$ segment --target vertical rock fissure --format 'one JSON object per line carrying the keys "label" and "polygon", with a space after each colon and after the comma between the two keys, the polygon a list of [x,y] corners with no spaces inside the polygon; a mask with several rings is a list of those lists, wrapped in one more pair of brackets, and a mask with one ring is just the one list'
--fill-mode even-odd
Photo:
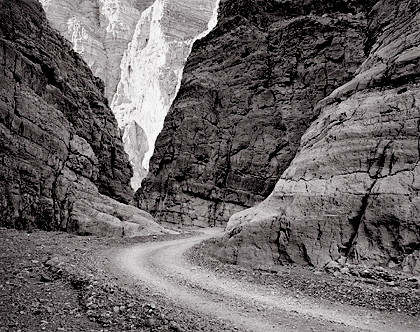
{"label": "vertical rock fissure", "polygon": [[416,164],[418,164],[420,161],[420,119],[418,119],[417,124],[417,130],[419,134],[418,135],[418,142],[417,146],[418,160]]}
{"label": "vertical rock fissure", "polygon": [[[67,230],[68,224],[68,219],[63,213],[66,209],[65,203],[61,201],[57,193],[59,189],[59,180],[62,175],[63,171],[66,166],[66,164],[69,160],[70,155],[69,150],[70,152],[70,146],[67,146],[68,151],[65,160],[64,159],[60,168],[56,171],[55,176],[52,187],[51,197],[53,201],[54,216],[53,216],[55,220],[51,220],[55,223],[55,229],[61,228],[63,230]],[[67,188],[66,193],[67,199],[70,193],[68,192],[69,188]],[[71,215],[71,211],[67,211],[67,217]],[[72,134],[69,139],[72,140]]]}
{"label": "vertical rock fissure", "polygon": [[274,218],[273,224],[274,222],[279,224],[277,233],[275,243],[277,247],[278,258],[274,261],[281,265],[294,263],[293,259],[288,255],[286,248],[290,240],[290,232],[291,234],[290,226],[290,222],[286,222],[283,216],[278,216]]}
{"label": "vertical rock fissure", "polygon": [[14,105],[13,110],[14,108],[14,114],[18,115],[17,105],[18,103],[18,86],[19,82],[18,77],[16,72],[17,60],[18,57],[17,54],[15,55],[14,64],[13,73],[16,80],[14,87],[13,97]]}
{"label": "vertical rock fissure", "polygon": [[344,251],[346,259],[347,260],[348,260],[352,251],[357,243],[357,239],[359,232],[360,227],[367,209],[368,203],[369,198],[371,194],[371,192],[375,185],[376,185],[377,179],[375,179],[367,192],[363,197],[361,203],[361,205],[360,209],[355,217],[349,220],[349,223],[354,226],[353,227],[354,229],[352,234]]}
{"label": "vertical rock fissure", "polygon": [[[363,221],[367,209],[370,196],[373,189],[381,177],[381,174],[385,166],[385,162],[387,154],[387,150],[390,148],[394,141],[394,140],[387,142],[382,151],[377,159],[377,163],[378,167],[374,175],[370,175],[373,180],[368,190],[361,200],[361,206],[357,215],[353,218],[348,221],[352,224],[354,228],[354,232],[350,237],[347,247],[345,250],[346,259],[349,259],[352,251],[356,252],[355,246],[357,243],[357,239],[359,232],[360,227]],[[377,151],[382,142],[383,141],[379,141],[376,150]],[[368,170],[369,175],[371,168],[375,165],[372,163]]]}

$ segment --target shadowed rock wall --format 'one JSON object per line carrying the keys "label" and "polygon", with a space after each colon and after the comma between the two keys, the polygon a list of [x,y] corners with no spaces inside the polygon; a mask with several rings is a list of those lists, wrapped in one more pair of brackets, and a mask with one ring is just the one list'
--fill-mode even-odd
{"label": "shadowed rock wall", "polygon": [[420,6],[417,2],[384,0],[374,6],[370,16],[366,48],[371,52],[359,69],[355,78],[333,92],[318,104],[320,115],[302,137],[298,154],[277,183],[271,195],[258,206],[235,214],[229,221],[225,236],[216,249],[217,256],[224,260],[239,264],[264,265],[295,263],[306,264],[322,267],[331,261],[386,266],[399,266],[408,272],[420,273],[420,169],[419,162],[420,76],[419,59],[420,27]]}
{"label": "shadowed rock wall", "polygon": [[111,111],[106,105],[102,82],[94,77],[84,61],[73,51],[68,43],[49,27],[41,6],[37,1],[25,0],[0,0],[0,7],[0,205],[0,225],[21,228],[63,229],[83,233],[122,235],[139,231],[147,225],[156,230],[160,229],[148,214],[135,208],[121,204],[131,201],[133,192],[130,187],[131,168],[123,148],[116,121]]}
{"label": "shadowed rock wall", "polygon": [[208,35],[195,43],[185,68],[180,90],[166,118],[163,130],[158,138],[149,173],[136,195],[140,207],[150,212],[160,220],[174,223],[202,225],[225,225],[232,214],[256,204],[268,196],[280,176],[290,163],[298,149],[301,136],[320,112],[314,107],[318,101],[324,98],[336,88],[350,80],[364,59],[363,42],[366,24],[364,3],[354,1],[305,1],[239,1],[225,0],[220,3],[217,27]]}

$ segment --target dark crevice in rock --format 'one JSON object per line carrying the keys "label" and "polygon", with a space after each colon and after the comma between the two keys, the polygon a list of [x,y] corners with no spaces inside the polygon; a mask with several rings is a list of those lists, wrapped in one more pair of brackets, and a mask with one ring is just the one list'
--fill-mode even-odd
{"label": "dark crevice in rock", "polygon": [[[53,219],[51,222],[54,226],[53,229],[60,229],[65,231],[68,230],[69,222],[69,217],[71,213],[71,208],[68,204],[69,199],[73,193],[71,192],[71,188],[68,188],[66,191],[65,197],[59,197],[58,192],[63,190],[59,181],[60,177],[62,177],[64,168],[68,166],[67,164],[69,161],[70,153],[68,153],[61,165],[58,165],[59,169],[55,170],[55,176],[52,184],[51,197],[52,199],[54,212]],[[70,146],[67,146],[68,150],[70,150]],[[72,134],[69,138],[72,139]]]}
{"label": "dark crevice in rock", "polygon": [[374,180],[371,186],[368,191],[363,197],[361,201],[361,206],[357,214],[354,218],[350,219],[349,222],[353,227],[353,231],[348,242],[343,245],[345,246],[344,253],[347,259],[352,256],[352,251],[357,243],[357,237],[359,233],[359,230],[366,212],[368,205],[368,203],[372,190],[376,184],[377,180]]}
{"label": "dark crevice in rock", "polygon": [[303,258],[307,263],[309,266],[313,266],[317,265],[316,262],[312,262],[312,261],[309,255],[308,254],[306,246],[303,243],[298,245],[299,249],[303,256]]}
{"label": "dark crevice in rock", "polygon": [[281,265],[285,265],[294,263],[293,259],[289,256],[286,249],[289,243],[291,235],[290,222],[288,222],[281,216],[274,218],[273,224],[278,224],[278,230],[276,233],[276,238],[274,243],[276,244],[277,248],[275,252],[278,254],[278,258],[272,261]]}
{"label": "dark crevice in rock", "polygon": [[[359,233],[359,230],[365,216],[368,207],[369,199],[371,196],[372,191],[375,186],[380,178],[382,178],[381,174],[385,166],[387,156],[387,152],[394,142],[391,140],[384,146],[381,153],[379,153],[379,157],[372,158],[369,162],[369,168],[368,172],[373,181],[370,186],[368,190],[361,200],[361,206],[357,214],[354,218],[350,219],[349,222],[353,227],[353,233],[350,237],[349,243],[345,244],[346,248],[345,253],[347,257],[351,257],[355,244],[357,244],[357,237]],[[383,141],[379,141],[375,151],[376,155]],[[373,168],[374,174],[370,173]]]}

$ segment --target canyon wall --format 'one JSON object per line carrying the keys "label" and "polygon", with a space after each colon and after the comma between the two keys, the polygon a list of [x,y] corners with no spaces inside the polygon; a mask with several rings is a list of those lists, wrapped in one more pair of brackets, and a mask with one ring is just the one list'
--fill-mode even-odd
{"label": "canyon wall", "polygon": [[[134,167],[134,175],[131,182],[134,189],[138,189],[149,168],[149,160],[153,153],[155,141],[162,128],[165,117],[179,88],[185,62],[189,54],[193,42],[212,28],[215,24],[217,1],[213,0],[156,0],[153,5],[143,12],[134,32],[133,39],[125,53],[121,65],[121,79],[114,97],[111,106],[124,133],[123,140],[127,152]],[[144,144],[140,137],[130,134],[133,127],[141,127],[144,131],[147,138],[147,151],[140,153],[137,147]]]}
{"label": "canyon wall", "polygon": [[419,21],[420,4],[410,1],[382,0],[377,3],[370,14],[366,46],[369,56],[360,67],[355,78],[334,91],[317,105],[320,115],[302,137],[299,152],[276,185],[270,196],[256,207],[235,214],[229,221],[224,238],[215,249],[219,258],[236,264],[266,265],[296,263],[322,267],[332,262],[399,267],[408,272],[420,274],[420,167],[419,163],[420,75],[420,32]]}
{"label": "canyon wall", "polygon": [[133,192],[130,186],[132,171],[124,150],[115,118],[107,105],[102,81],[95,77],[85,63],[72,49],[71,45],[50,27],[40,4],[34,0],[0,0],[0,106],[0,217],[0,226],[22,228],[60,229],[83,234],[98,234],[122,236],[164,231],[153,220],[150,215],[134,207],[125,205],[132,199]]}
{"label": "canyon wall", "polygon": [[270,194],[276,182],[295,156],[302,135],[319,113],[316,104],[338,87],[351,80],[364,59],[363,44],[366,21],[365,15],[367,2],[347,1],[300,1],[248,0],[244,1],[222,0],[220,4],[217,26],[205,37],[195,42],[185,67],[180,89],[165,121],[163,130],[157,139],[155,151],[150,164],[150,171],[136,196],[139,206],[163,221],[189,225],[225,225],[232,214],[260,202]]}
{"label": "canyon wall", "polygon": [[136,190],[147,173],[150,158],[153,152],[155,139],[162,128],[165,116],[178,90],[184,64],[189,54],[193,41],[214,27],[218,0],[123,0],[119,1],[103,0],[85,0],[77,2],[56,0],[41,0],[51,24],[64,36],[73,43],[74,49],[81,54],[96,75],[104,80],[108,100],[122,130],[124,146],[134,170],[131,185]]}
{"label": "canyon wall", "polygon": [[79,1],[59,0],[39,0],[45,11],[50,24],[63,36],[73,44],[73,49],[80,54],[91,69],[95,76],[99,77],[105,82],[105,95],[110,103],[115,93],[121,77],[120,65],[124,53],[132,39],[135,28],[142,12],[152,4],[154,0],[125,0],[121,1],[105,0],[83,0]]}

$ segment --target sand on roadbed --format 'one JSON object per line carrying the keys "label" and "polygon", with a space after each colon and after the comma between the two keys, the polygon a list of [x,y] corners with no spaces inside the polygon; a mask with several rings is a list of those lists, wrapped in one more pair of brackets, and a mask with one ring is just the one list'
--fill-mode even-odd
{"label": "sand on roadbed", "polygon": [[[155,243],[166,240],[190,239],[195,233],[188,230],[185,234],[131,239],[108,239],[93,237],[81,237],[61,232],[23,231],[0,229],[0,331],[197,331],[241,331],[243,327],[233,325],[226,318],[210,313],[206,315],[173,299],[168,299],[168,294],[143,283],[135,282],[128,272],[116,268],[114,257],[125,250],[139,246],[141,242]],[[244,281],[253,284],[256,288],[270,286],[293,293],[297,300],[307,296],[330,301],[332,308],[357,302],[355,308],[365,308],[366,313],[362,318],[368,331],[371,323],[380,323],[372,313],[381,312],[402,318],[394,323],[409,328],[414,324],[419,327],[419,291],[417,283],[399,276],[392,286],[379,280],[365,282],[362,277],[354,281],[351,276],[335,277],[327,273],[317,274],[312,269],[286,268],[287,273],[259,270],[253,270],[227,265],[213,260],[206,255],[206,244],[201,244],[179,259],[185,264],[194,264],[190,269],[192,275],[209,272],[221,278],[231,278],[233,282]],[[171,282],[179,282],[191,290],[202,287],[186,280],[188,275],[173,276]],[[292,321],[280,321],[270,330],[281,331],[299,325]],[[232,299],[232,306],[240,311],[249,309],[251,305]],[[387,298],[381,300],[380,296],[373,297],[374,292],[386,294]],[[271,314],[270,308],[258,307],[257,310]],[[220,294],[213,294],[221,302],[225,301]],[[389,331],[384,323],[383,331]],[[323,331],[328,331],[327,323]]]}

